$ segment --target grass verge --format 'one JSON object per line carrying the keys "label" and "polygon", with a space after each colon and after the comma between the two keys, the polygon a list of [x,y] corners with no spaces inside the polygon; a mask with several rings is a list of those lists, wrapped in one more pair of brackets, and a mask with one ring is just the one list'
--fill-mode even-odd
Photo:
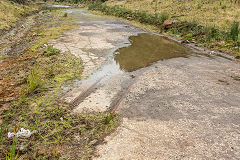
{"label": "grass verge", "polygon": [[[126,7],[126,9],[124,5],[108,5],[100,3],[96,3],[89,6],[88,9],[91,10],[100,11],[105,14],[124,18],[129,20],[133,20],[144,24],[149,25],[155,26],[158,30],[158,32],[165,33],[170,35],[175,36],[181,39],[185,42],[192,42],[197,43],[200,47],[204,47],[229,53],[234,55],[238,57],[240,53],[239,46],[240,48],[239,29],[239,25],[238,21],[233,21],[229,26],[224,29],[222,29],[219,27],[207,25],[207,26],[202,25],[197,21],[181,21],[178,19],[171,18],[174,17],[164,10],[160,12],[159,11],[154,13],[141,10],[136,10],[130,7]],[[165,24],[167,23],[171,23],[167,26]]]}
{"label": "grass verge", "polygon": [[23,5],[16,3],[11,2],[7,0],[1,0],[0,3],[0,30],[6,29],[4,30],[7,30],[8,29],[16,23],[22,16],[30,13],[31,12],[38,10],[38,7],[34,5]]}
{"label": "grass verge", "polygon": [[[9,118],[6,126],[3,130],[3,134],[1,146],[2,151],[0,155],[1,158],[11,155],[17,155],[23,159],[63,159],[68,158],[87,159],[91,157],[94,151],[94,147],[95,143],[114,128],[118,119],[116,115],[111,115],[107,113],[85,114],[71,115],[71,110],[66,105],[56,102],[57,97],[46,95],[42,92],[26,98],[23,102],[18,101],[12,106],[11,110],[8,114]],[[26,128],[32,131],[37,129],[37,133],[28,138],[18,138],[17,144],[14,138],[10,139],[6,137],[7,131],[16,132],[22,128]]]}
{"label": "grass verge", "polygon": [[[36,19],[39,23],[24,37],[29,45],[20,53],[13,57],[8,57],[4,58],[0,68],[5,73],[0,73],[2,78],[1,83],[14,84],[9,88],[4,87],[1,93],[7,93],[12,90],[18,98],[14,101],[9,100],[2,102],[10,104],[10,107],[1,113],[2,122],[0,132],[0,159],[83,159],[88,159],[93,155],[95,146],[104,136],[112,131],[117,126],[118,116],[107,113],[75,114],[71,114],[72,110],[68,105],[60,101],[60,94],[67,81],[74,79],[81,79],[81,75],[83,68],[82,60],[67,52],[61,52],[52,46],[48,46],[47,43],[51,38],[57,38],[63,33],[77,26],[73,25],[74,20],[69,16],[66,17],[61,11],[55,10],[54,11],[45,13]],[[17,133],[22,127],[31,131],[36,130],[37,132],[27,138],[20,137],[8,138],[8,132],[12,132]]]}
{"label": "grass verge", "polygon": [[163,12],[168,13],[171,19],[176,19],[180,21],[192,22],[196,22],[200,25],[205,26],[211,26],[223,30],[230,28],[230,25],[235,21],[239,21],[240,19],[239,9],[240,1],[238,0],[193,0],[154,0],[127,0],[123,1],[113,0],[108,0],[105,4],[109,6],[116,6],[134,11],[138,11],[145,12],[151,14],[159,14]]}

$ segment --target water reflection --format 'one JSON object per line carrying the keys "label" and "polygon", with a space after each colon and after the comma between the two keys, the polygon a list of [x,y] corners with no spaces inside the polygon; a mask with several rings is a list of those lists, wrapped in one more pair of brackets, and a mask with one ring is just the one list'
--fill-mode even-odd
{"label": "water reflection", "polygon": [[128,72],[134,71],[140,68],[142,68],[148,66],[154,62],[161,60],[179,57],[187,57],[192,53],[189,49],[182,45],[174,41],[158,35],[152,34],[144,33],[136,36],[132,36],[130,37],[131,45],[127,47],[121,48],[117,50],[114,58],[116,62],[120,65],[121,70]]}

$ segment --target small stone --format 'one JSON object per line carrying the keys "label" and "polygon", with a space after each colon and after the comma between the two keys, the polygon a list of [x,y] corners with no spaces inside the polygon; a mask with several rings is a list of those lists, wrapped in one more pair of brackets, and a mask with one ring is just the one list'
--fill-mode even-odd
{"label": "small stone", "polygon": [[210,51],[210,54],[214,54],[215,52],[214,51]]}
{"label": "small stone", "polygon": [[164,28],[169,29],[171,28],[178,23],[180,22],[176,20],[165,20],[162,25]]}
{"label": "small stone", "polygon": [[78,142],[79,141],[81,140],[81,137],[78,135],[76,135],[75,138]]}

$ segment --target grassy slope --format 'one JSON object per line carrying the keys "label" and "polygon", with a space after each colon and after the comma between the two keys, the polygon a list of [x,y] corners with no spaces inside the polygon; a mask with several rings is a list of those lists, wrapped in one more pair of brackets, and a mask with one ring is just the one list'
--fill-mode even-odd
{"label": "grassy slope", "polygon": [[[218,0],[220,1],[212,0],[158,0],[157,9],[157,13],[166,12],[171,16],[184,15],[177,18],[182,21],[195,22],[201,25],[206,26],[212,26],[216,27],[220,29],[225,29],[229,28],[233,21],[240,21],[240,4],[229,3],[229,0]],[[153,14],[155,13],[156,3],[151,0],[128,0],[122,1],[114,0],[110,0],[105,3],[110,6],[117,5],[129,9],[134,10],[145,11]]]}
{"label": "grassy slope", "polygon": [[0,30],[3,29],[9,29],[15,22],[19,20],[21,16],[37,9],[37,8],[38,7],[34,6],[29,7],[31,6],[22,5],[14,3],[12,3],[9,1],[5,0],[1,0],[0,3]]}
{"label": "grassy slope", "polygon": [[[133,20],[144,24],[152,26],[156,32],[164,32],[170,35],[179,37],[179,39],[196,43],[201,47],[205,47],[210,49],[217,50],[231,54],[239,58],[240,56],[240,37],[235,26],[234,32],[232,32],[233,23],[238,22],[240,21],[239,3],[234,3],[227,0],[216,1],[214,0],[187,0],[189,1],[181,0],[161,0],[157,0],[158,4],[152,0],[128,0],[122,1],[114,0],[110,0],[102,4],[90,5],[89,9],[103,12],[105,14],[125,18],[129,20]],[[170,29],[163,29],[162,23],[166,19],[171,19],[176,20],[181,23],[175,25]],[[238,35],[238,40],[236,38],[232,39]],[[155,12],[157,15],[156,17]]]}

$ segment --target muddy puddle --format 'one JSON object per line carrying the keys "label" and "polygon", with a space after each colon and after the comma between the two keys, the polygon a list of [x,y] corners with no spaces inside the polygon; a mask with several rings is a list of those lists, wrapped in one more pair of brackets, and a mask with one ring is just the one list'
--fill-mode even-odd
{"label": "muddy puddle", "polygon": [[146,33],[139,33],[138,35],[130,36],[129,39],[129,43],[124,43],[124,46],[123,46],[112,53],[111,54],[108,61],[104,64],[96,71],[83,81],[83,83],[90,82],[95,82],[95,81],[103,78],[105,80],[115,75],[122,74],[135,71],[142,68],[149,66],[155,62],[162,60],[166,60],[168,59],[182,57],[186,58],[193,55],[193,51],[178,43],[165,37],[154,34]]}
{"label": "muddy puddle", "polygon": [[[58,41],[53,43],[60,48],[57,49],[67,49],[63,46],[67,45],[70,52],[82,58],[85,66],[82,79],[74,83],[76,89],[67,95],[65,96],[68,102],[74,102],[73,96],[82,93],[82,92],[87,95],[97,88],[105,85],[106,82],[111,81],[111,79],[119,76],[128,77],[129,74],[136,74],[134,73],[129,73],[148,66],[161,60],[166,60],[171,58],[188,57],[194,54],[192,50],[174,41],[160,35],[149,33],[137,27],[129,25],[121,21],[102,16],[92,14],[82,9],[72,8],[61,11],[67,13],[69,17],[73,17],[75,24],[79,25],[79,29],[75,29],[74,32],[70,32]],[[64,88],[64,92],[68,92],[69,88]]]}
{"label": "muddy puddle", "polygon": [[118,49],[115,53],[114,59],[120,67],[120,69],[126,72],[131,72],[141,68],[146,67],[157,61],[162,60],[173,58],[182,57],[187,57],[191,55],[191,53],[189,49],[182,45],[174,41],[170,40],[165,37],[160,36],[158,35],[146,33],[141,33],[143,34],[139,34],[136,36],[131,36],[129,39],[131,43],[129,46]]}

